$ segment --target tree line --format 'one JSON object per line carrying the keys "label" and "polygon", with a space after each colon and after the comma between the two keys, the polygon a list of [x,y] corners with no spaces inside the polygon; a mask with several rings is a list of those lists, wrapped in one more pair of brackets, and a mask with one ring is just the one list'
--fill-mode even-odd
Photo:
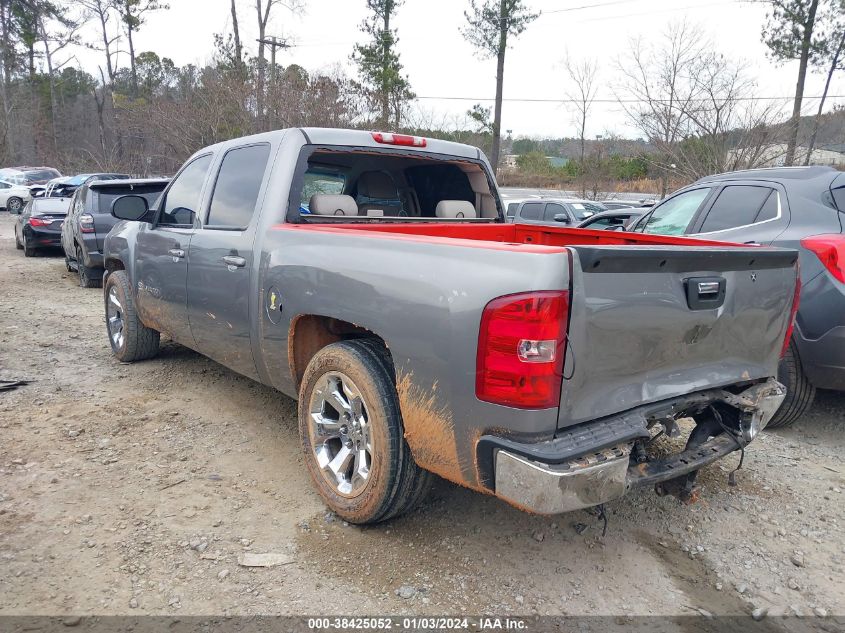
{"label": "tree line", "polygon": [[[170,9],[163,0],[0,0],[0,158],[3,164],[51,164],[70,172],[95,169],[143,174],[172,173],[190,153],[203,146],[237,136],[289,126],[362,127],[430,134],[480,145],[498,166],[502,140],[502,106],[507,52],[540,15],[524,0],[468,0],[460,32],[482,58],[496,61],[494,106],[474,105],[460,121],[433,120],[416,107],[412,82],[402,65],[395,19],[405,0],[366,0],[366,14],[359,28],[364,38],[349,54],[356,71],[351,78],[339,69],[312,73],[295,64],[282,65],[276,55],[290,44],[269,31],[305,9],[305,0],[230,0],[231,29],[214,37],[212,61],[204,65],[178,65],[154,51],[136,51],[136,40],[152,14]],[[780,104],[757,100],[758,89],[744,63],[721,56],[700,29],[681,21],[659,37],[632,41],[628,53],[613,66],[618,101],[633,126],[640,131],[653,150],[637,158],[637,170],[643,166],[666,187],[672,178],[692,179],[715,171],[754,166],[774,142],[787,143],[787,165],[810,157],[797,155],[805,78],[812,69],[826,72],[825,96],[845,57],[845,0],[763,0],[770,9],[760,35],[775,61],[799,60],[793,114],[784,122]],[[603,160],[586,136],[604,69],[596,59],[566,56],[563,63],[565,88],[581,146],[576,163],[568,169],[572,178],[593,179]],[[73,53],[81,46],[98,52],[97,68],[80,69]],[[259,34],[256,55],[246,51],[241,28],[250,20]],[[818,123],[804,144],[812,147],[819,133]],[[816,121],[822,121],[823,100]]]}

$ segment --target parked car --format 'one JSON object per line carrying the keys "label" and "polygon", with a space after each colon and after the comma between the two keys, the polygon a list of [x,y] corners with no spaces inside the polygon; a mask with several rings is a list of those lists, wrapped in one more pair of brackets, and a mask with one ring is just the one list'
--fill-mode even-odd
{"label": "parked car", "polygon": [[623,230],[638,220],[643,214],[645,210],[641,209],[627,208],[629,209],[612,210],[596,213],[577,225],[577,228],[587,228],[595,230]]}
{"label": "parked car", "polygon": [[790,167],[740,171],[710,176],[674,193],[636,223],[632,230],[651,234],[700,236],[707,239],[797,248],[800,254],[801,300],[792,339],[779,371],[779,380],[787,386],[788,394],[782,408],[770,423],[771,427],[787,426],[799,418],[813,402],[816,388],[845,390],[845,236],[842,231],[845,219],[845,175],[829,167]]}
{"label": "parked car", "polygon": [[28,186],[35,185],[42,185],[55,178],[63,176],[58,170],[50,167],[42,167],[20,166],[21,167],[6,168],[0,169],[0,179],[15,184]]}
{"label": "parked car", "polygon": [[46,197],[69,197],[81,186],[95,180],[101,181],[120,180],[125,180],[131,177],[125,174],[109,173],[91,173],[89,174],[80,174],[75,176],[58,178],[48,182],[42,195]]}
{"label": "parked car", "polygon": [[32,199],[31,191],[28,187],[1,180],[0,181],[0,207],[4,208],[11,213],[17,213],[22,209],[25,203]]}
{"label": "parked car", "polygon": [[23,250],[26,257],[34,257],[40,249],[61,247],[61,228],[66,217],[70,200],[66,198],[52,198],[29,200],[16,219],[14,229],[17,249]]}
{"label": "parked car", "polygon": [[613,200],[603,200],[602,204],[609,210],[628,208],[642,208],[654,206],[655,201],[650,199],[630,200],[623,200],[615,199]]}
{"label": "parked car", "polygon": [[[383,521],[408,511],[425,495],[430,472],[534,512],[552,514],[600,504],[640,485],[688,498],[699,468],[749,444],[784,398],[775,377],[782,345],[789,335],[797,279],[795,251],[607,231],[585,242],[582,230],[506,223],[491,166],[477,148],[439,140],[385,133],[311,128],[276,131],[213,145],[192,155],[152,207],[145,196],[129,195],[116,200],[111,211],[121,220],[105,238],[105,328],[114,356],[125,363],[151,358],[157,353],[161,332],[240,373],[299,399],[299,427],[305,463],[324,502],[346,520],[361,524]],[[697,422],[684,450],[676,454],[648,455],[652,435],[660,430],[677,437],[676,420],[692,416]],[[399,201],[390,208],[372,199]]]}
{"label": "parked car", "polygon": [[543,198],[534,200],[527,200],[519,205],[514,214],[514,222],[520,224],[541,224],[545,225],[566,224],[576,225],[597,213],[607,210],[602,203],[587,200],[564,198]]}
{"label": "parked car", "polygon": [[62,246],[65,252],[66,268],[71,272],[77,272],[80,285],[85,288],[100,287],[102,283],[103,271],[103,245],[106,236],[117,221],[111,214],[111,208],[113,201],[124,195],[131,194],[143,196],[152,206],[167,184],[170,179],[142,179],[134,180],[118,178],[120,179],[98,180],[86,179],[84,183],[76,188],[72,200],[68,217],[62,230]]}

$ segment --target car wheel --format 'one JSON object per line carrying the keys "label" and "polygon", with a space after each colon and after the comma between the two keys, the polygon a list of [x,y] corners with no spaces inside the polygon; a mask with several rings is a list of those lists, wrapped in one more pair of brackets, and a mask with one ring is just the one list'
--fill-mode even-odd
{"label": "car wheel", "polygon": [[102,279],[91,278],[90,269],[84,265],[84,259],[81,247],[77,246],[76,253],[77,271],[79,279],[79,285],[84,288],[97,288],[102,286]]}
{"label": "car wheel", "polygon": [[110,274],[107,279],[104,294],[107,331],[113,353],[117,359],[123,362],[133,362],[150,358],[157,354],[160,341],[160,333],[143,325],[138,317],[126,272],[118,270]]}
{"label": "car wheel", "polygon": [[334,343],[320,350],[311,360],[306,368],[299,394],[299,430],[306,463],[313,482],[328,507],[345,520],[358,524],[370,524],[389,519],[409,511],[421,501],[428,489],[432,475],[417,466],[405,440],[392,363],[384,347],[376,342],[358,340]]}
{"label": "car wheel", "polygon": [[36,253],[36,249],[28,245],[28,241],[25,233],[23,233],[22,238],[22,248],[24,252],[25,257],[35,257]]}
{"label": "car wheel", "polygon": [[790,341],[786,353],[780,363],[778,370],[778,380],[786,387],[787,393],[783,403],[767,426],[767,428],[781,428],[790,426],[806,412],[813,402],[815,395],[815,387],[810,383],[805,374],[794,341]]}
{"label": "car wheel", "polygon": [[11,213],[16,213],[22,208],[23,204],[23,200],[21,198],[14,196],[16,197],[11,197],[7,200],[6,209]]}
{"label": "car wheel", "polygon": [[21,250],[24,248],[18,236],[17,231],[15,231],[15,241],[16,249]]}

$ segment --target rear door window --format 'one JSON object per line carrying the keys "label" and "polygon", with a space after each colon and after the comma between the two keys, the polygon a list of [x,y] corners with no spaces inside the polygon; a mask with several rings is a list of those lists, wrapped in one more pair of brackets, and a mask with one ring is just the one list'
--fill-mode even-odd
{"label": "rear door window", "polygon": [[711,191],[709,186],[680,193],[657,206],[645,222],[643,232],[647,233],[667,235],[683,235],[700,207]]}
{"label": "rear door window", "polygon": [[708,212],[698,232],[703,233],[715,232],[750,225],[762,220],[757,218],[761,216],[769,220],[777,216],[777,194],[771,187],[743,185],[730,185],[723,188]]}
{"label": "rear door window", "polygon": [[542,216],[544,204],[537,202],[533,202],[529,203],[525,203],[520,211],[519,216],[521,219],[530,220],[540,220]]}
{"label": "rear door window", "polygon": [[256,208],[270,153],[270,145],[263,144],[233,149],[226,153],[220,167],[212,196],[207,225],[211,228],[216,227],[239,228],[243,229],[248,226]]}

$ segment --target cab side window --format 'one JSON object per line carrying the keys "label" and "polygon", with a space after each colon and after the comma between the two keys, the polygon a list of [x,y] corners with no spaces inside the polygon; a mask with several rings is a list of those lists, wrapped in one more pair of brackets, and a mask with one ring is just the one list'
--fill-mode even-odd
{"label": "cab side window", "polygon": [[212,155],[208,154],[197,158],[186,166],[176,178],[167,193],[158,218],[158,224],[163,225],[193,226],[200,201],[203,185],[212,160]]}
{"label": "cab side window", "polygon": [[209,228],[220,227],[245,229],[249,224],[256,207],[270,153],[270,145],[263,144],[229,150],[225,155],[219,171],[212,196],[207,224]]}

